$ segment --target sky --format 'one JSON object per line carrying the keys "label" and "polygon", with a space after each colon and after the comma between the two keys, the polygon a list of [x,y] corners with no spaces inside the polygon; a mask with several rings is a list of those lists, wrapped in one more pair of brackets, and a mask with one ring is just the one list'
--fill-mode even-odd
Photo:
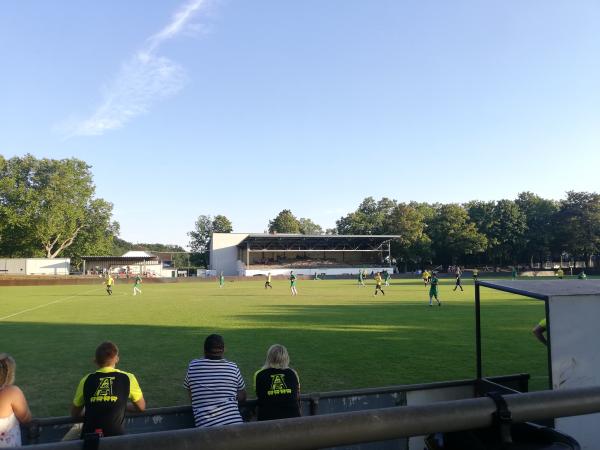
{"label": "sky", "polygon": [[176,0],[146,1],[4,0],[0,12],[0,152],[5,158],[30,153],[38,157],[84,159],[91,167],[98,196],[113,203],[122,238],[134,242],[156,242],[185,245],[198,215],[226,214],[237,232],[263,232],[279,211],[286,209],[328,228],[368,196],[393,198],[399,201],[457,202],[514,199],[519,192],[531,191],[545,198],[563,199],[567,190],[599,192],[600,140],[600,3],[596,0],[428,0],[299,0]]}

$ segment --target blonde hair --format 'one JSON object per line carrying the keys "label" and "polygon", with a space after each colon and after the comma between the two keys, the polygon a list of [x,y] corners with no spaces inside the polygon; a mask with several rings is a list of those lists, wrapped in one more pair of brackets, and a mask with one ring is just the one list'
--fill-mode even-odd
{"label": "blonde hair", "polygon": [[16,367],[16,363],[13,357],[6,353],[0,353],[0,389],[10,385],[14,383]]}
{"label": "blonde hair", "polygon": [[267,350],[267,355],[263,369],[272,368],[281,369],[285,369],[289,367],[289,355],[287,349],[282,345],[278,344],[274,344]]}

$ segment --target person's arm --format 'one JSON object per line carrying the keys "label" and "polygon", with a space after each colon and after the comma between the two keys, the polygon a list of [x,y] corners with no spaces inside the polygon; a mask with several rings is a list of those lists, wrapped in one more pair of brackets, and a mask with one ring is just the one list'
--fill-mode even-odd
{"label": "person's arm", "polygon": [[241,388],[243,389],[237,391],[237,401],[240,403],[245,402],[247,398],[247,393],[245,388]]}
{"label": "person's arm", "polygon": [[16,386],[13,386],[14,395],[12,401],[12,407],[14,415],[18,419],[21,424],[26,424],[31,421],[32,417],[27,401],[21,389]]}
{"label": "person's arm", "polygon": [[533,335],[541,342],[545,345],[547,346],[547,340],[544,334],[546,332],[546,328],[539,325],[536,325],[532,331]]}
{"label": "person's arm", "polygon": [[127,373],[130,380],[130,390],[129,399],[131,403],[127,405],[127,412],[142,412],[145,410],[146,404],[144,397],[138,382],[136,378],[133,374]]}
{"label": "person's arm", "polygon": [[83,389],[86,378],[87,380],[87,375],[81,379],[76,389],[76,391],[71,407],[71,417],[78,418],[84,416],[84,405],[85,405]]}
{"label": "person's arm", "polygon": [[144,411],[146,407],[146,403],[144,398],[142,396],[140,399],[127,405],[127,411],[130,412],[142,412]]}
{"label": "person's arm", "polygon": [[297,391],[297,397],[298,409],[300,413],[301,416],[302,414],[301,395],[301,387],[298,373],[297,372],[295,369],[291,369],[294,373],[296,375],[297,381],[298,390]]}
{"label": "person's arm", "polygon": [[76,418],[83,417],[84,415],[84,406],[77,406],[73,404],[71,406],[71,417]]}

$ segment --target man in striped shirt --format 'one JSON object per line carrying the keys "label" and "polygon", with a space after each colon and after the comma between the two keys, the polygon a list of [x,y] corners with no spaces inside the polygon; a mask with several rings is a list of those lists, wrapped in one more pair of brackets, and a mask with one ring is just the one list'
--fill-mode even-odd
{"label": "man in striped shirt", "polygon": [[184,384],[190,395],[196,427],[208,427],[234,424],[243,422],[238,407],[238,403],[246,400],[245,384],[238,366],[234,363],[223,359],[225,348],[223,337],[213,333],[207,337],[204,343],[204,358],[192,360],[189,364]]}

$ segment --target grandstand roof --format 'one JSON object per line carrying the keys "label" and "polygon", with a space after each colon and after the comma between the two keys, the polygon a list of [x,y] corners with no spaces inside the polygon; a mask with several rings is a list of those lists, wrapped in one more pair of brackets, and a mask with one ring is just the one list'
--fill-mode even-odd
{"label": "grandstand roof", "polygon": [[400,238],[398,235],[318,235],[253,233],[249,235],[237,245],[241,248],[247,248],[253,251],[307,251],[330,250],[348,251],[367,250],[375,251],[381,249],[383,245],[392,240]]}
{"label": "grandstand roof", "polygon": [[159,257],[152,255],[146,256],[82,256],[81,259],[87,263],[100,262],[108,262],[112,265],[126,265],[137,264],[145,262],[153,261],[157,261]]}
{"label": "grandstand roof", "polygon": [[156,256],[145,251],[134,250],[131,250],[122,255],[124,257],[150,257]]}

